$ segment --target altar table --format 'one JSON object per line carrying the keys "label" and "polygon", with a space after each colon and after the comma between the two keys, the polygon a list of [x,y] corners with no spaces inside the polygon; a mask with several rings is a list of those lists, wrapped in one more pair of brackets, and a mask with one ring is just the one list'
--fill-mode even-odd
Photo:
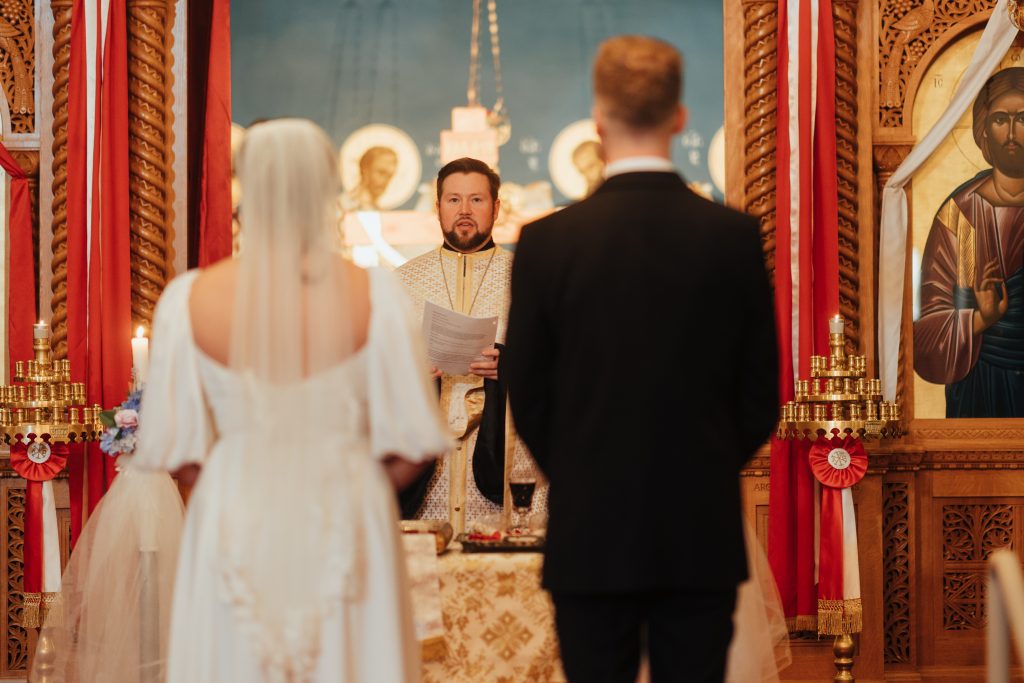
{"label": "altar table", "polygon": [[503,553],[465,554],[454,548],[438,558],[445,646],[443,656],[423,664],[423,683],[559,683],[566,681],[560,664],[557,638],[554,631],[553,608],[548,595],[540,586],[541,555],[536,553]]}

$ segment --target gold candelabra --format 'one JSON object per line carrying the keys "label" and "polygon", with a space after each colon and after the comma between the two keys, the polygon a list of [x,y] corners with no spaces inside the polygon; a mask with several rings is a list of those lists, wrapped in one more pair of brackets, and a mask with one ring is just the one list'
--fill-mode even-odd
{"label": "gold candelabra", "polygon": [[782,406],[777,435],[780,439],[816,439],[822,431],[826,434],[850,434],[864,438],[894,438],[903,435],[900,424],[901,412],[898,403],[883,400],[880,379],[867,377],[865,356],[845,354],[844,320],[838,315],[830,321],[830,356],[811,356],[811,379],[795,380],[795,398]]}
{"label": "gold candelabra", "polygon": [[40,322],[33,326],[33,340],[34,360],[16,361],[11,385],[0,386],[0,438],[6,445],[18,441],[27,443],[31,434],[34,443],[43,443],[45,435],[51,443],[86,441],[98,439],[104,429],[99,416],[101,409],[99,405],[87,408],[85,385],[71,381],[70,360],[53,360],[52,356],[50,327],[48,323]]}

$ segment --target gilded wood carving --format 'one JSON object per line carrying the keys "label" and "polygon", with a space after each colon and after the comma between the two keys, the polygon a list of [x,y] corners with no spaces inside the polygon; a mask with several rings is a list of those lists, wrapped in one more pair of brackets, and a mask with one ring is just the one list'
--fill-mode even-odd
{"label": "gilded wood carving", "polygon": [[130,202],[132,313],[135,324],[150,326],[155,305],[166,283],[168,240],[171,200],[171,138],[170,111],[171,87],[169,47],[171,20],[168,0],[131,0],[128,4],[130,129],[129,134],[130,168]]}
{"label": "gilded wood carving", "polygon": [[52,237],[51,322],[54,357],[61,360],[67,357],[67,197],[67,142],[68,120],[68,91],[72,1],[68,0],[50,0],[54,19],[53,35],[52,136]]}
{"label": "gilded wood carving", "polygon": [[858,201],[857,48],[857,2],[853,0],[840,0],[833,3],[833,11],[836,54],[836,122],[838,201],[839,301],[840,312],[847,321],[845,332],[848,342],[855,349],[860,349],[859,244]]}
{"label": "gilded wood carving", "polygon": [[906,663],[912,661],[912,618],[910,588],[911,584],[910,559],[910,504],[909,485],[905,483],[885,483],[883,487],[883,538],[884,614],[885,644],[884,655],[886,663]]}
{"label": "gilded wood carving", "polygon": [[35,131],[34,105],[35,95],[35,27],[34,4],[32,0],[3,0],[0,4],[0,82],[2,82],[11,117],[11,133],[30,133]]}
{"label": "gilded wood carving", "polygon": [[880,69],[879,80],[879,124],[884,127],[897,128],[904,126],[908,84],[928,49],[951,28],[982,13],[990,12],[996,0],[943,0],[937,4],[934,0],[883,0],[879,7],[880,19],[878,57]]}
{"label": "gilded wood carving", "polygon": [[6,492],[5,511],[6,577],[4,588],[6,599],[4,605],[5,612],[6,654],[2,674],[17,672],[24,673],[28,663],[28,632],[20,626],[22,601],[23,558],[25,489],[11,486],[12,482],[8,477],[3,486]]}
{"label": "gilded wood carving", "polygon": [[994,550],[1011,546],[1014,530],[1013,506],[1004,504],[949,504],[942,507],[942,553],[943,629],[947,631],[982,630],[985,624],[984,607],[985,562]]}
{"label": "gilded wood carving", "polygon": [[745,156],[744,201],[746,211],[759,219],[766,262],[770,275],[774,277],[776,183],[775,178],[775,143],[777,96],[776,90],[777,66],[777,2],[744,2],[744,34],[745,38],[744,63]]}

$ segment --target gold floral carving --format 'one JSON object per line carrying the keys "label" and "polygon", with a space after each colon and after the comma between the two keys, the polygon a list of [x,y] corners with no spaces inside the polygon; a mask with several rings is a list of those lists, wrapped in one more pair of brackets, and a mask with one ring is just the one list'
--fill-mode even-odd
{"label": "gold floral carving", "polygon": [[777,78],[777,2],[750,1],[743,3],[745,44],[744,55],[745,159],[744,178],[745,210],[760,221],[763,249],[770,276],[774,279],[774,258],[776,219],[775,142],[776,138]]}
{"label": "gold floral carving", "polygon": [[1012,546],[1014,513],[1013,506],[1005,504],[949,504],[942,507],[943,609],[943,629],[948,630],[980,630],[984,628],[984,570],[974,567],[980,563],[984,563],[995,550]]}
{"label": "gold floral carving", "polygon": [[910,587],[911,583],[910,560],[910,537],[909,520],[910,500],[908,483],[883,483],[883,526],[884,628],[884,657],[886,663],[906,663],[912,661],[912,628]]}
{"label": "gold floral carving", "polygon": [[130,0],[128,4],[129,72],[130,231],[131,257],[132,313],[134,323],[147,326],[151,324],[155,305],[166,283],[168,236],[171,199],[171,134],[170,117],[171,79],[169,67],[170,19],[169,0]]}
{"label": "gold floral carving", "polygon": [[35,27],[34,4],[32,0],[4,0],[0,5],[0,76],[11,117],[11,133],[30,133],[35,131],[34,108],[35,90],[34,86],[35,72]]}
{"label": "gold floral carving", "polygon": [[962,22],[990,12],[996,0],[895,0],[882,0],[879,7],[880,20],[878,57],[880,69],[879,82],[879,122],[882,127],[897,128],[904,126],[908,85],[923,56],[946,31]]}
{"label": "gold floral carving", "polygon": [[52,340],[55,358],[62,359],[67,358],[67,258],[68,254],[67,203],[67,147],[68,125],[68,93],[72,0],[50,0],[54,18],[53,38],[52,135],[52,217],[51,314]]}
{"label": "gold floral carving", "polygon": [[856,18],[857,2],[853,0],[838,0],[833,6],[836,59],[836,122],[838,205],[839,299],[840,312],[846,320],[845,336],[854,349],[860,349],[860,304],[858,196],[857,53],[857,29]]}

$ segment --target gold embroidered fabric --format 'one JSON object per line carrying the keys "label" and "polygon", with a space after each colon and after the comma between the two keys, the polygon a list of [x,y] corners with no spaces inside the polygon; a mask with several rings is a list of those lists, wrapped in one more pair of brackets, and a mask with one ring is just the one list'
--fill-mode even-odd
{"label": "gold embroidered fabric", "polygon": [[445,653],[442,658],[423,663],[423,683],[553,683],[566,681],[560,664],[553,609],[548,595],[540,586],[541,555],[529,553],[489,554],[466,554],[450,552],[439,558],[442,613],[445,635]]}
{"label": "gold embroidered fabric", "polygon": [[[498,246],[467,255],[439,247],[405,263],[397,272],[411,297],[420,317],[427,301],[447,309],[475,317],[498,317],[497,343],[504,343],[509,302],[512,254]],[[475,520],[501,514],[502,507],[491,502],[480,493],[473,480],[472,459],[483,409],[483,379],[473,375],[445,376],[442,380],[440,401],[452,433],[458,440],[456,448],[444,457],[435,471],[417,518],[449,520],[457,535]],[[517,471],[537,469],[528,450],[518,437],[506,438],[506,447]],[[547,484],[539,476],[532,511],[544,515],[547,509]],[[460,483],[454,488],[449,485],[452,480]]]}

